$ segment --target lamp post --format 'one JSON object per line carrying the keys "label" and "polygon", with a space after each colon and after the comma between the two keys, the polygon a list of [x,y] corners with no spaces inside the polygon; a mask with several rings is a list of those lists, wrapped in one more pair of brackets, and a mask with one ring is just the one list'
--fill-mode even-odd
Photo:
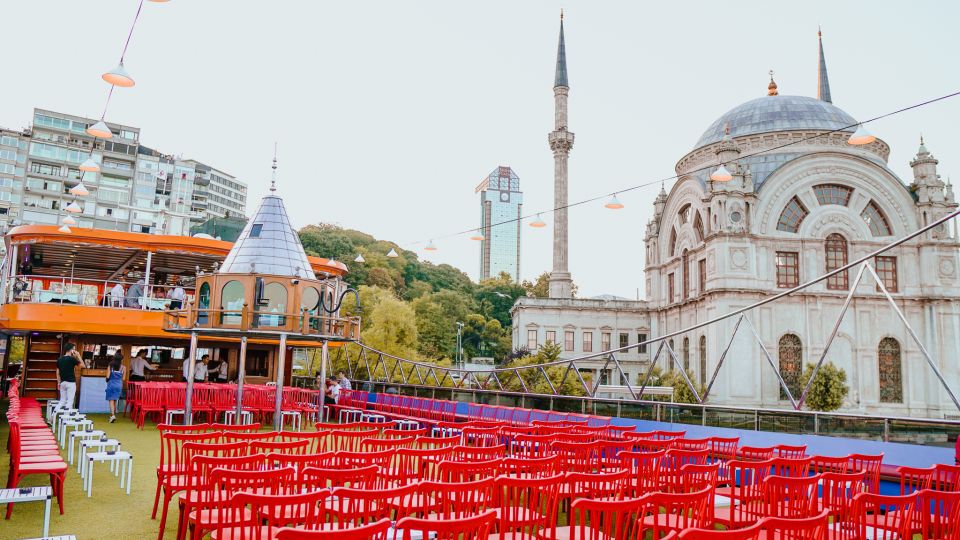
{"label": "lamp post", "polygon": [[462,369],[463,368],[462,347],[462,329],[464,325],[462,322],[456,321],[457,331],[457,350],[456,354],[458,367]]}

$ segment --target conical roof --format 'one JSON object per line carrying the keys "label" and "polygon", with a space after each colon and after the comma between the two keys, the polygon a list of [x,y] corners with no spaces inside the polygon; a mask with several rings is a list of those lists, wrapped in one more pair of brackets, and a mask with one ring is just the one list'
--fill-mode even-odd
{"label": "conical roof", "polygon": [[253,216],[247,223],[217,273],[254,273],[316,279],[300,241],[297,232],[293,229],[281,198],[271,191],[263,200]]}

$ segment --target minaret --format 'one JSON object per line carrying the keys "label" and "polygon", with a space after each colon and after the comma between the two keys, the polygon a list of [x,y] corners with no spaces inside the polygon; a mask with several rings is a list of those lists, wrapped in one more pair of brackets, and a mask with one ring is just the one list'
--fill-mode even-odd
{"label": "minaret", "polygon": [[567,72],[563,20],[563,14],[561,10],[561,21],[556,64],[554,92],[555,102],[555,129],[548,136],[549,144],[554,156],[554,199],[553,264],[549,280],[549,297],[554,298],[572,298],[572,281],[568,266],[568,219],[567,215],[568,193],[568,157],[574,141],[574,134],[567,130],[567,103],[569,90]]}
{"label": "minaret", "polygon": [[818,84],[817,99],[830,103],[832,102],[829,84],[822,41],[822,33],[818,27],[819,56],[818,67]]}

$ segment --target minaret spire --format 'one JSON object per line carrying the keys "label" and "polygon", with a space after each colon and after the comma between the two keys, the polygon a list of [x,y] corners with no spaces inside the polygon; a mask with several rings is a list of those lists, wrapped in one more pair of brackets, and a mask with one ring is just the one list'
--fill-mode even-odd
{"label": "minaret spire", "polygon": [[549,297],[554,298],[572,298],[572,281],[568,266],[568,220],[567,215],[568,193],[568,157],[574,141],[574,134],[568,131],[567,104],[569,89],[566,63],[563,15],[561,10],[561,21],[557,55],[554,91],[555,103],[555,128],[547,137],[554,157],[554,219],[553,242],[553,263],[549,281]]}
{"label": "minaret spire", "polygon": [[818,87],[817,98],[828,103],[832,103],[824,52],[822,40],[822,33],[819,27],[818,28],[819,59],[818,62]]}
{"label": "minaret spire", "polygon": [[272,173],[271,184],[269,190],[272,193],[276,191],[276,181],[277,159],[277,144],[275,141],[274,156],[272,162]]}

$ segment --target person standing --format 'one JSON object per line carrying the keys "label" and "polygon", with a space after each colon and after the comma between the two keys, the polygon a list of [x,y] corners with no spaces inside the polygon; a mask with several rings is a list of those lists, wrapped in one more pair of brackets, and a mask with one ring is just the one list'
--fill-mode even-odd
{"label": "person standing", "polygon": [[338,372],[338,382],[342,390],[352,390],[352,385],[350,381],[342,370]]}
{"label": "person standing", "polygon": [[117,282],[111,289],[109,295],[110,301],[109,303],[110,307],[123,307],[124,303],[125,292],[123,287],[121,283]]}
{"label": "person standing", "polygon": [[106,400],[108,401],[111,415],[109,421],[111,423],[115,422],[116,418],[117,403],[120,398],[122,392],[125,369],[122,363],[123,357],[123,353],[118,351],[111,362],[108,367],[107,381],[107,385],[105,393]]}
{"label": "person standing", "polygon": [[170,310],[178,310],[182,308],[185,297],[185,291],[181,284],[178,280],[175,287],[168,292],[168,297],[171,301],[169,307]]}
{"label": "person standing", "polygon": [[204,354],[196,365],[194,375],[194,382],[206,382],[208,375],[208,371],[207,367],[210,359],[210,354]]}
{"label": "person standing", "polygon": [[140,381],[145,381],[145,370],[155,370],[158,368],[146,359],[146,348],[138,350],[131,362],[131,372],[128,380],[135,382]]}
{"label": "person standing", "polygon": [[73,343],[67,343],[64,348],[64,355],[59,358],[57,362],[57,379],[60,397],[59,404],[60,408],[73,408],[76,394],[76,382],[75,369],[77,365],[82,365],[80,355]]}
{"label": "person standing", "polygon": [[144,295],[144,290],[145,280],[141,278],[133,285],[131,285],[127,291],[125,299],[125,306],[129,308],[141,308],[140,302]]}
{"label": "person standing", "polygon": [[217,369],[216,374],[216,383],[226,384],[228,381],[229,367],[227,359],[222,359]]}

